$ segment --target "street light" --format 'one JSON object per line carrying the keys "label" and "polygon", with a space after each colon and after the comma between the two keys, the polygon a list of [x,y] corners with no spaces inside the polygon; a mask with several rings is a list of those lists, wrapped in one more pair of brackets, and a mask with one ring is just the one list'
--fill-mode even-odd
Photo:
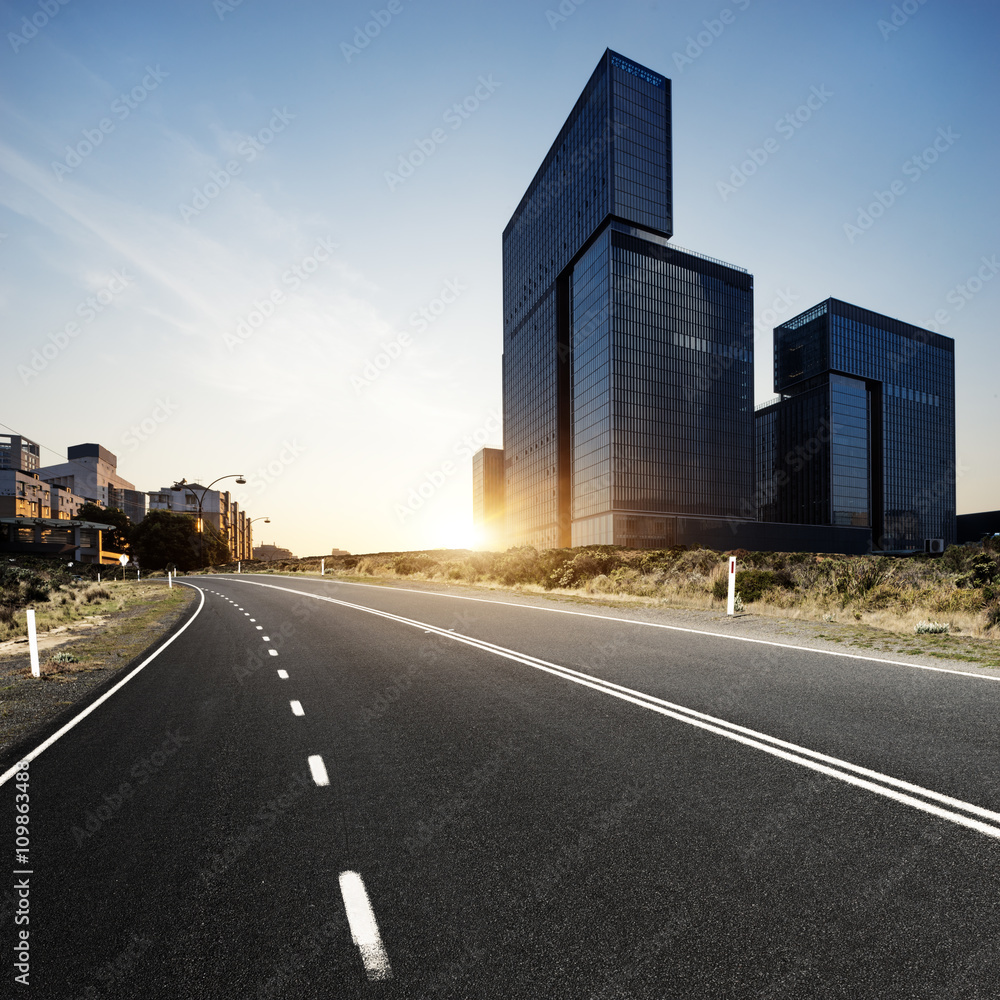
{"label": "street light", "polygon": [[199,556],[203,566],[204,564],[204,549],[202,515],[203,500],[209,489],[216,483],[224,479],[235,478],[238,484],[242,485],[247,482],[242,474],[232,474],[219,477],[207,486],[203,488],[200,497],[196,493],[196,488],[184,479],[174,483],[171,489],[175,490],[190,489],[196,496],[198,504],[198,528],[200,537]]}
{"label": "street light", "polygon": [[250,547],[251,558],[253,557],[252,542],[252,532],[251,528],[253,522],[257,520],[264,520],[266,524],[271,522],[269,516],[260,516],[252,519],[247,523],[248,532],[250,532]]}

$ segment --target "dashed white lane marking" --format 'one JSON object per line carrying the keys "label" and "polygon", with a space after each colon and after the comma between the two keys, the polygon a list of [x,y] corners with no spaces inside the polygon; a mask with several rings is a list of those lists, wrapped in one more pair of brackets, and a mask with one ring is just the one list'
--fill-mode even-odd
{"label": "dashed white lane marking", "polygon": [[250,622],[252,623],[256,622],[256,619],[252,618],[250,618]]}
{"label": "dashed white lane marking", "polygon": [[329,785],[329,780],[326,768],[321,755],[313,755],[308,758],[309,766],[314,780],[317,786],[325,786]]}
{"label": "dashed white lane marking", "polygon": [[277,650],[273,649],[269,649],[268,651],[271,656],[277,656],[279,655]]}
{"label": "dashed white lane marking", "polygon": [[263,636],[261,637],[263,641],[268,642],[270,641],[270,637],[268,636]]}
{"label": "dashed white lane marking", "polygon": [[277,674],[279,678],[284,680],[289,678],[287,671],[281,669],[277,670]]}
{"label": "dashed white lane marking", "polygon": [[294,715],[299,716],[304,716],[304,711],[300,701],[292,700],[290,703],[291,709]]}
{"label": "dashed white lane marking", "polygon": [[250,613],[244,612],[244,616],[250,617],[249,616]]}
{"label": "dashed white lane marking", "polygon": [[258,630],[263,630],[263,626],[257,625],[256,628]]}
{"label": "dashed white lane marking", "polygon": [[392,975],[390,964],[382,941],[368,895],[360,875],[352,871],[345,871],[339,877],[340,887],[353,940],[358,949],[369,980],[373,981],[390,979]]}

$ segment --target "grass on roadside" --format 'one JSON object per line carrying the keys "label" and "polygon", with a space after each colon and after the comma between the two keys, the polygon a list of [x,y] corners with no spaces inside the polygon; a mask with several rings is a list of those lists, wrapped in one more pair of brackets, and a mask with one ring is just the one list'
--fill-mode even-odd
{"label": "grass on roadside", "polygon": [[[60,634],[58,646],[46,647],[44,634],[40,636],[40,678],[31,675],[26,641],[8,645],[0,657],[0,751],[8,749],[40,725],[74,703],[161,638],[175,624],[195,598],[194,591],[185,587],[168,588],[161,585],[133,582],[108,584],[110,596],[91,603],[102,610],[102,620],[92,628]],[[87,619],[81,616],[75,621],[78,626]]]}

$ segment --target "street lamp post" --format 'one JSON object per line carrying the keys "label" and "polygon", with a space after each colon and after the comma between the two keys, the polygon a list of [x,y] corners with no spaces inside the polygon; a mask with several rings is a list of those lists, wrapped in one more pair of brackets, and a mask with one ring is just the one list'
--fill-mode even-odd
{"label": "street lamp post", "polygon": [[257,520],[264,520],[266,524],[271,522],[269,516],[261,516],[253,519],[247,522],[248,531],[250,534],[250,547],[251,558],[253,557],[252,546],[252,523]]}
{"label": "street lamp post", "polygon": [[242,485],[247,482],[242,474],[231,474],[214,479],[208,486],[203,488],[199,497],[193,485],[187,483],[185,478],[172,485],[172,490],[190,489],[196,496],[198,507],[198,526],[200,538],[199,549],[199,555],[202,565],[204,565],[203,514],[202,510],[204,497],[214,484],[224,479],[235,478],[238,484]]}

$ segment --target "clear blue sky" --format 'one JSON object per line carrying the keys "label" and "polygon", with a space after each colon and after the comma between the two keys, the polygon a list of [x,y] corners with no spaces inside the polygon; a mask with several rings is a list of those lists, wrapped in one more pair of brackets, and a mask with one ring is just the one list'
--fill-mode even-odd
{"label": "clear blue sky", "polygon": [[[251,483],[232,487],[253,516],[270,515],[254,536],[303,554],[458,545],[470,534],[472,447],[501,444],[501,232],[606,46],[672,78],[676,243],[747,268],[755,275],[757,400],[771,396],[771,325],[831,295],[922,326],[934,321],[957,342],[959,512],[1000,508],[999,281],[986,263],[999,255],[997,7],[985,2],[646,2],[312,2],[177,0],[128,4],[88,0],[0,3],[0,300],[3,316],[0,422],[44,444],[49,463],[73,443],[98,441],[119,455],[119,471],[141,489],[243,471]],[[420,145],[430,153],[408,177],[387,176]],[[857,216],[879,193],[891,204],[863,230]],[[436,483],[420,510],[402,515],[410,490]],[[741,170],[750,150],[767,161]]]}

